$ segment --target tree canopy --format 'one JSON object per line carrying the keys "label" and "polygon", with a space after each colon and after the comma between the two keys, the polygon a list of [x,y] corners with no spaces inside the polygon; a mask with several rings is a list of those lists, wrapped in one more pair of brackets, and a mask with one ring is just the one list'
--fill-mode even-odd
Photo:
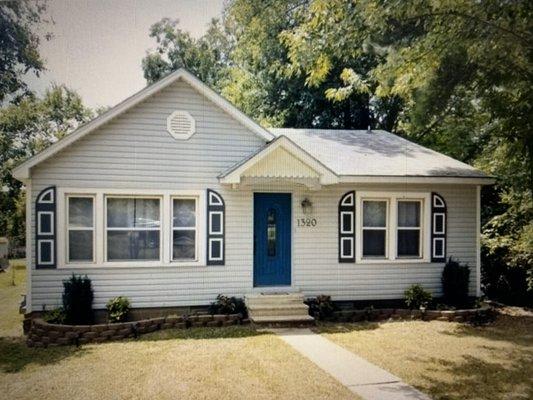
{"label": "tree canopy", "polygon": [[[510,293],[517,280],[521,286],[529,273],[529,286],[533,290],[533,126],[532,93],[533,3],[527,0],[490,0],[479,2],[464,0],[403,1],[399,0],[234,0],[226,4],[222,21],[216,23],[218,35],[225,35],[226,40],[210,40],[210,30],[197,42],[224,43],[218,52],[192,43],[207,61],[209,54],[224,54],[202,65],[204,76],[224,77],[214,85],[221,93],[245,112],[266,125],[293,127],[356,128],[383,128],[478,167],[497,178],[497,185],[484,191],[483,225],[483,247],[486,291]],[[174,23],[170,37],[171,49],[179,45],[179,29]],[[198,73],[196,64],[181,56],[179,65]],[[143,64],[146,76],[153,74],[148,55]],[[173,53],[160,46],[159,52],[171,58]]]}

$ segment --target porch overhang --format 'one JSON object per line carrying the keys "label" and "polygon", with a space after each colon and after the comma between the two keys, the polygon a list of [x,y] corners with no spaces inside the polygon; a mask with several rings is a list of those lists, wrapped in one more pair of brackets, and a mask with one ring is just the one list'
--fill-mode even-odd
{"label": "porch overhang", "polygon": [[323,164],[285,136],[279,136],[255,154],[237,164],[219,176],[220,183],[237,187],[241,185],[249,185],[265,183],[287,183],[302,184],[311,188],[318,188],[324,185],[331,185],[339,182],[338,176]]}

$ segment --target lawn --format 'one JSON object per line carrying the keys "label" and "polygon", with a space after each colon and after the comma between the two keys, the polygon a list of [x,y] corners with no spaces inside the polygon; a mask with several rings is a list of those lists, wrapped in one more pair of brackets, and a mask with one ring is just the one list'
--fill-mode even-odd
{"label": "lawn", "polygon": [[141,340],[82,346],[44,349],[28,349],[21,336],[20,319],[17,315],[19,295],[24,291],[24,270],[16,270],[17,286],[12,287],[10,281],[10,271],[0,275],[0,294],[3,304],[0,317],[0,387],[6,399],[177,399],[242,399],[247,398],[270,399],[355,399],[350,391],[272,334],[258,332],[248,327],[237,327],[164,331],[144,336]]}
{"label": "lawn", "polygon": [[390,371],[435,399],[533,399],[533,314],[519,309],[507,309],[491,325],[478,327],[463,324],[437,321],[425,322],[421,321],[326,325],[319,328],[324,336],[349,350]]}

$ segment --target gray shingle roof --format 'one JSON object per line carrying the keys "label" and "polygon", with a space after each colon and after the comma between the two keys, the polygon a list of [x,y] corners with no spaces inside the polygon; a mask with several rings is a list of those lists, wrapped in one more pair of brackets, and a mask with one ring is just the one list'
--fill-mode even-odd
{"label": "gray shingle roof", "polygon": [[486,174],[466,164],[437,152],[416,144],[391,133],[381,130],[335,130],[271,128],[270,131],[277,136],[282,135],[286,136],[338,175],[359,176],[398,176],[447,177],[489,178]]}

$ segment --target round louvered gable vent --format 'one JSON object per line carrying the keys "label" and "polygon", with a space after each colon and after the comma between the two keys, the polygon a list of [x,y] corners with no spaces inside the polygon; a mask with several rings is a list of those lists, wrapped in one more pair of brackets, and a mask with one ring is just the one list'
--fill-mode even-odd
{"label": "round louvered gable vent", "polygon": [[195,132],[195,121],[193,117],[186,111],[182,111],[178,110],[173,112],[167,119],[167,130],[174,138],[182,140],[190,138]]}

